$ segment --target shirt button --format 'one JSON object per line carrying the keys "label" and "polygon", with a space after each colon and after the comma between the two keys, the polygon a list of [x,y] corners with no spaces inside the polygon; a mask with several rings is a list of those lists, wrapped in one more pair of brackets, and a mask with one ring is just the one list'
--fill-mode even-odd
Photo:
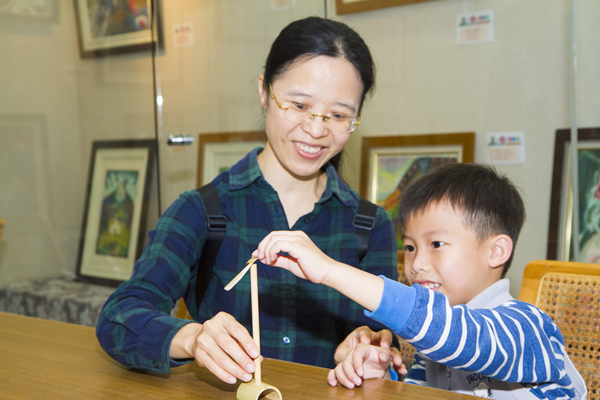
{"label": "shirt button", "polygon": [[308,217],[304,219],[304,223],[306,224],[310,223],[310,218]]}
{"label": "shirt button", "polygon": [[289,289],[285,291],[285,294],[284,294],[287,299],[291,298],[293,294],[291,290],[289,290]]}
{"label": "shirt button", "polygon": [[289,337],[288,338],[287,336],[283,338],[283,343],[286,344],[290,344],[291,341]]}
{"label": "shirt button", "polygon": [[155,361],[153,361],[152,364],[154,368],[158,368],[158,363]]}

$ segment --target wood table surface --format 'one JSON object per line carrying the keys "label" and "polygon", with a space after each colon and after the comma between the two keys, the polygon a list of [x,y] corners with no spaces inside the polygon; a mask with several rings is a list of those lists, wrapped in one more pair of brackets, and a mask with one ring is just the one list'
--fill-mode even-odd
{"label": "wood table surface", "polygon": [[[221,382],[206,370],[193,363],[173,369],[167,374],[137,371],[123,366],[109,357],[99,345],[93,328],[53,321],[39,319],[0,312],[0,399],[199,399],[208,400],[236,399],[237,384],[231,385]],[[265,359],[263,363],[263,380],[279,388],[284,400],[305,399],[399,399],[468,399],[473,397],[441,390],[376,379],[365,381],[362,387],[350,390],[340,386],[331,388],[326,381],[327,369],[270,359]]]}

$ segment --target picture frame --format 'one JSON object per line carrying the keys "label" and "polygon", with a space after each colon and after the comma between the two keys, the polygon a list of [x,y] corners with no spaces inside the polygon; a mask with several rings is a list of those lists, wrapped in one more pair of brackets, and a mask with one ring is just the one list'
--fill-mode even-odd
{"label": "picture frame", "polygon": [[[154,0],[138,0],[134,2],[114,2],[106,0],[99,0],[93,3],[86,0],[75,0],[75,6],[79,38],[80,58],[104,57],[104,56],[152,50],[153,43],[158,43],[158,48],[164,48],[163,32],[161,20],[161,2]],[[157,21],[154,27],[152,21]]]}
{"label": "picture frame", "polygon": [[340,15],[368,11],[396,6],[400,6],[429,1],[433,0],[335,0],[336,8],[336,13]]}
{"label": "picture frame", "polygon": [[[600,227],[597,222],[600,221],[600,193],[599,188],[600,180],[600,128],[580,128],[578,132],[578,164],[579,206],[579,234],[580,262],[600,263]],[[572,237],[573,205],[571,132],[569,128],[556,130],[553,168],[547,254],[547,259],[568,261],[572,260],[573,241]]]}
{"label": "picture frame", "polygon": [[403,250],[402,237],[402,228],[398,219],[398,207],[402,193],[414,180],[441,165],[454,162],[474,162],[475,132],[461,132],[457,133],[364,137],[362,138],[360,193],[361,197],[381,206],[388,212],[395,226],[398,249]]}
{"label": "picture frame", "polygon": [[156,145],[155,140],[128,140],[94,141],[90,163],[76,274],[77,280],[112,286],[116,286],[127,279],[132,275],[135,262],[141,256],[146,232],[146,220]]}
{"label": "picture frame", "polygon": [[243,158],[246,154],[256,147],[260,146],[264,147],[266,140],[266,135],[264,131],[242,131],[238,132],[210,133],[203,133],[199,134],[198,147],[197,186],[200,187],[212,181],[217,175],[226,170]]}

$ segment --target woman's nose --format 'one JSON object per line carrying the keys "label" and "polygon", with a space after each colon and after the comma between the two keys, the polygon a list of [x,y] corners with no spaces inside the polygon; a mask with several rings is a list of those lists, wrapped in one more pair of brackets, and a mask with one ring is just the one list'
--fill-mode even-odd
{"label": "woman's nose", "polygon": [[303,124],[303,128],[305,132],[306,132],[312,137],[316,139],[322,137],[326,136],[328,131],[327,124],[325,120],[327,117],[320,115],[316,115],[310,121]]}

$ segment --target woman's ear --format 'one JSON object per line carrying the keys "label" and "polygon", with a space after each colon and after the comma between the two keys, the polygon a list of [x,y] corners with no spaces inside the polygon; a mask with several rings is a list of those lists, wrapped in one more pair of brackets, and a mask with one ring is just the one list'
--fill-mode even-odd
{"label": "woman's ear", "polygon": [[500,234],[495,236],[490,240],[491,248],[489,263],[491,268],[497,268],[502,266],[509,260],[513,250],[513,244],[512,240],[508,235],[504,234]]}
{"label": "woman's ear", "polygon": [[258,84],[258,91],[261,104],[261,105],[265,110],[267,108],[268,100],[269,93],[268,92],[264,85],[264,74],[259,75]]}

